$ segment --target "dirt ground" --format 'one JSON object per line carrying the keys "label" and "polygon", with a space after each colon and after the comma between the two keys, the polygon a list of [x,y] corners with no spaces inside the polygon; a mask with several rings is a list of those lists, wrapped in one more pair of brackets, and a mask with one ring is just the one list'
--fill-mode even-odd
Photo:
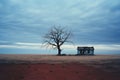
{"label": "dirt ground", "polygon": [[0,55],[0,80],[120,80],[120,55],[104,55],[86,56],[62,56],[44,55]]}

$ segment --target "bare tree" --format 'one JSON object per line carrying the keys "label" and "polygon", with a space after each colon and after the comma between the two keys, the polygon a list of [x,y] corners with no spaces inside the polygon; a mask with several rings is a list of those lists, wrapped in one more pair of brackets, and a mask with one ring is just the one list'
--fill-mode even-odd
{"label": "bare tree", "polygon": [[44,39],[45,42],[47,46],[51,45],[53,47],[51,48],[56,48],[58,51],[58,55],[61,55],[61,46],[66,42],[70,42],[69,38],[71,37],[71,32],[60,26],[56,27],[55,25],[54,28],[53,26],[47,34],[45,34]]}

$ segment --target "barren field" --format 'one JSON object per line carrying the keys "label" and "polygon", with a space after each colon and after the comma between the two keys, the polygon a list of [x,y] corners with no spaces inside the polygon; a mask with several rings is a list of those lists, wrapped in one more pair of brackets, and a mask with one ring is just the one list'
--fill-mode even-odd
{"label": "barren field", "polygon": [[14,54],[0,54],[0,63],[6,63],[6,61],[14,63],[14,61],[18,61],[18,63],[24,61],[22,62],[26,61],[34,63],[35,62],[41,63],[45,63],[47,60],[47,63],[52,62],[59,62],[57,63],[62,62],[81,62],[79,63],[83,62],[81,63],[88,62],[101,61],[105,60],[110,61],[108,60],[113,60],[120,59],[120,55],[101,55],[87,56],[63,56],[49,55],[36,55],[32,54],[34,55],[28,54],[16,54],[18,55]]}
{"label": "barren field", "polygon": [[27,64],[32,63],[32,64],[41,63],[47,63],[49,64],[54,63],[58,64],[59,63],[82,63],[89,66],[89,65],[92,66],[96,67],[97,68],[102,68],[108,71],[120,71],[120,55],[102,55],[86,56],[64,56],[48,55],[31,55],[27,54],[27,55],[20,54],[14,55],[16,54],[0,54],[0,63],[10,63],[8,64],[12,63],[14,64],[29,63]]}
{"label": "barren field", "polygon": [[64,56],[46,55],[20,55],[10,54],[12,55],[4,54],[0,54],[0,80],[120,80],[120,55],[103,55],[85,56]]}

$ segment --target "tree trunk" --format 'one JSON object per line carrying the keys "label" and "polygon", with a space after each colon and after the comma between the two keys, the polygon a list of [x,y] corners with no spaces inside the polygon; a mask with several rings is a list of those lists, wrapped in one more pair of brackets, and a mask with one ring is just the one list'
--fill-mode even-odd
{"label": "tree trunk", "polygon": [[61,50],[59,45],[58,48],[58,55],[61,55]]}

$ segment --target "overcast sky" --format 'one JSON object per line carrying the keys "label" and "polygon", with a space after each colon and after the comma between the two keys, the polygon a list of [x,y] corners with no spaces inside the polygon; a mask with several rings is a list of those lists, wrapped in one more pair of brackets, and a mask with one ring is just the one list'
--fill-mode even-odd
{"label": "overcast sky", "polygon": [[[64,48],[71,49],[71,48],[76,50],[76,46],[80,45],[81,46],[94,46],[98,50],[110,50],[117,51],[114,53],[118,53],[120,50],[120,0],[0,0],[0,53],[15,53],[19,52],[24,53],[30,53],[28,52],[35,53],[49,53],[44,51],[47,51],[40,47],[42,42],[42,37],[50,28],[51,27],[55,25],[57,26],[61,26],[65,27],[73,32],[73,36],[72,41],[73,41],[75,45],[73,46],[68,44],[64,46]],[[41,51],[38,49],[42,49]]]}

